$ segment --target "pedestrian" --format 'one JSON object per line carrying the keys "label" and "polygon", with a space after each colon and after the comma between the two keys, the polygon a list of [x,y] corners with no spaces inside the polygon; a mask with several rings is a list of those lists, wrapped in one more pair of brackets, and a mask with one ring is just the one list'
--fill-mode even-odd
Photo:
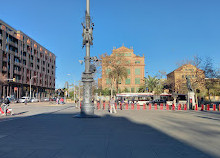
{"label": "pedestrian", "polygon": [[115,100],[113,96],[110,101],[110,113],[112,113],[112,109],[113,109],[113,112],[116,113],[117,113],[115,107]]}
{"label": "pedestrian", "polygon": [[9,97],[7,97],[4,102],[4,104],[3,108],[4,114],[2,115],[7,115],[7,109],[10,103],[10,101]]}
{"label": "pedestrian", "polygon": [[56,103],[57,104],[59,104],[59,98],[57,96]]}

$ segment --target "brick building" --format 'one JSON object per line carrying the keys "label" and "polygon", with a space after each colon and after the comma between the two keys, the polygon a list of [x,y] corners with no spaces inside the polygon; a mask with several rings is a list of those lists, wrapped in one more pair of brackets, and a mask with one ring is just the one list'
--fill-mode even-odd
{"label": "brick building", "polygon": [[0,97],[10,96],[14,96],[15,98],[19,98],[23,96],[29,96],[30,88],[29,89],[30,82],[31,77],[32,79],[32,95],[38,98],[45,97],[49,97],[49,95],[53,94],[55,89],[55,69],[56,59],[55,55],[45,48],[39,44],[23,32],[16,30],[4,22],[0,20],[0,72],[8,79],[16,78],[16,82],[10,81],[0,85]]}
{"label": "brick building", "polygon": [[187,89],[186,78],[188,76],[190,78],[191,84],[194,90],[198,89],[200,90],[204,89],[205,85],[205,74],[203,70],[199,69],[195,66],[190,64],[186,64],[178,68],[172,72],[168,74],[167,73],[167,78],[168,82],[170,85],[170,89],[171,91],[175,91],[179,93],[187,93]]}
{"label": "brick building", "polygon": [[[127,92],[137,92],[140,86],[140,85],[144,83],[145,71],[145,58],[144,56],[142,57],[138,55],[134,54],[134,50],[132,48],[130,49],[123,46],[117,49],[114,48],[111,55],[115,55],[119,54],[124,58],[125,58],[128,63],[129,61],[129,65],[125,65],[126,69],[127,67],[128,76],[126,79],[121,81],[119,85],[119,89],[124,92],[125,88]],[[99,78],[98,81],[98,85],[100,89],[110,88],[110,85],[109,80],[106,76],[105,74],[108,72],[108,68],[102,63],[102,78]]]}

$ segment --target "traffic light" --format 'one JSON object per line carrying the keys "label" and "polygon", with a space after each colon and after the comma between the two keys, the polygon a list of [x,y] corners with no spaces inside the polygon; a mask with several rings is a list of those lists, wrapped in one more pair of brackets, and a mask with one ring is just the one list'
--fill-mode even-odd
{"label": "traffic light", "polygon": [[13,78],[13,82],[17,81],[15,80],[17,79]]}

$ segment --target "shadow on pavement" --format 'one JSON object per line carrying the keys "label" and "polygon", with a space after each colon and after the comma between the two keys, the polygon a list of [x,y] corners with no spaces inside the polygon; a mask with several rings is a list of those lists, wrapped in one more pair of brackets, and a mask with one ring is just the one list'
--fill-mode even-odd
{"label": "shadow on pavement", "polygon": [[175,139],[150,126],[133,122],[124,117],[119,117],[116,115],[106,115],[100,118],[91,119],[91,118],[86,119],[72,118],[77,113],[60,113],[42,114],[31,117],[28,117],[7,122],[1,122],[0,135],[8,135],[0,139],[0,148],[1,158],[82,158],[155,158],[159,157],[164,158],[203,158],[214,157],[214,156],[199,150],[185,143]]}

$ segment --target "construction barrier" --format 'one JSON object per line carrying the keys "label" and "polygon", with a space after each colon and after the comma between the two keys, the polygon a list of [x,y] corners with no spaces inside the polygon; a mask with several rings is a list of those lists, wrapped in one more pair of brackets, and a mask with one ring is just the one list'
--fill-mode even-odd
{"label": "construction barrier", "polygon": [[149,110],[151,110],[152,106],[151,102],[149,105]]}
{"label": "construction barrier", "polygon": [[172,106],[172,110],[175,110],[175,107],[173,103]]}
{"label": "construction barrier", "polygon": [[210,106],[211,105],[207,104],[207,111],[210,111]]}
{"label": "construction barrier", "polygon": [[163,110],[163,104],[161,102],[160,106],[160,110]]}
{"label": "construction barrier", "polygon": [[201,107],[201,111],[204,111],[204,105],[202,103]]}
{"label": "construction barrier", "polygon": [[213,104],[213,111],[216,111],[216,104]]}
{"label": "construction barrier", "polygon": [[97,105],[97,109],[100,110],[100,103],[98,101]]}
{"label": "construction barrier", "polygon": [[178,110],[181,110],[181,104],[178,105]]}
{"label": "construction barrier", "polygon": [[198,106],[199,105],[195,104],[195,111],[198,111]]}
{"label": "construction barrier", "polygon": [[134,103],[131,104],[131,109],[134,110]]}
{"label": "construction barrier", "polygon": [[143,110],[146,110],[146,104],[144,102],[143,106]]}
{"label": "construction barrier", "polygon": [[126,103],[126,110],[128,110],[128,103]]}
{"label": "construction barrier", "polygon": [[184,110],[187,110],[187,106],[188,105],[184,104]]}
{"label": "construction barrier", "polygon": [[103,110],[105,110],[105,102],[103,102]]}
{"label": "construction barrier", "polygon": [[140,110],[140,105],[141,104],[137,103],[137,110]]}
{"label": "construction barrier", "polygon": [[155,102],[154,107],[156,111],[157,109],[157,104]]}
{"label": "construction barrier", "polygon": [[166,110],[169,110],[169,106],[170,105],[166,104]]}

